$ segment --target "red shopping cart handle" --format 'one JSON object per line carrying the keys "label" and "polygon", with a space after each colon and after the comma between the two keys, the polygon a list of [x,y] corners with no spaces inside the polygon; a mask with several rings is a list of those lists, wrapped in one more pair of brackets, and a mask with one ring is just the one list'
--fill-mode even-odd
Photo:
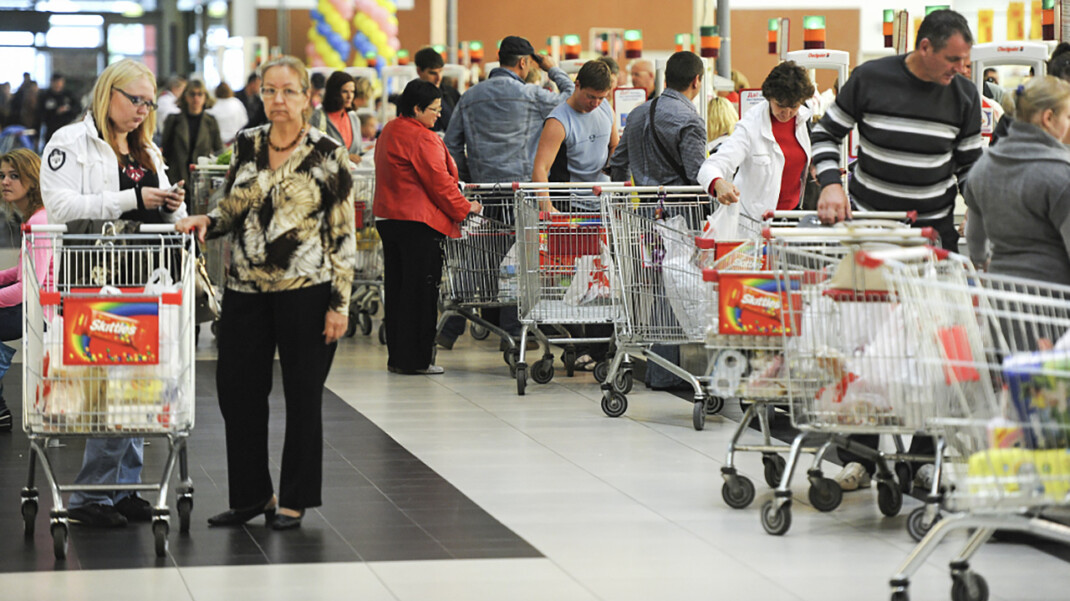
{"label": "red shopping cart handle", "polygon": [[695,237],[695,243],[696,247],[701,250],[715,250],[717,242],[713,238]]}

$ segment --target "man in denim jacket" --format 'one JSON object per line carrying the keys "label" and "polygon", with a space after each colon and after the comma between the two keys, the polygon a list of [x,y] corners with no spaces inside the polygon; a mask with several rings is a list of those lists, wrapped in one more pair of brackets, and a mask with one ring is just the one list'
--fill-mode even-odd
{"label": "man in denim jacket", "polygon": [[[473,183],[508,183],[529,181],[543,122],[553,109],[568,99],[575,87],[568,75],[558,67],[552,57],[537,55],[528,40],[515,36],[508,36],[502,40],[499,50],[500,67],[491,71],[487,80],[476,85],[463,94],[455,108],[445,135],[445,144],[457,165],[461,181]],[[464,330],[463,318],[454,318],[446,321],[436,340],[440,347],[449,349]],[[556,94],[538,85],[524,83],[526,76],[535,67],[546,71],[559,90]],[[501,310],[499,323],[511,336],[518,337],[521,327],[514,307],[506,307]],[[509,224],[513,222],[511,211],[503,211],[503,206],[484,206],[484,215]],[[502,351],[510,347],[508,341],[502,341]],[[484,317],[493,319],[485,310]]]}
{"label": "man in denim jacket", "polygon": [[[478,84],[463,94],[456,107],[445,137],[447,147],[458,166],[461,180],[473,183],[507,183],[528,181],[544,120],[555,107],[566,101],[575,87],[566,73],[557,67],[553,57],[536,55],[530,43],[521,37],[510,36],[504,39],[499,50],[500,67],[491,71],[487,80]],[[524,79],[535,66],[546,71],[559,90],[556,94],[534,84],[525,84]]]}

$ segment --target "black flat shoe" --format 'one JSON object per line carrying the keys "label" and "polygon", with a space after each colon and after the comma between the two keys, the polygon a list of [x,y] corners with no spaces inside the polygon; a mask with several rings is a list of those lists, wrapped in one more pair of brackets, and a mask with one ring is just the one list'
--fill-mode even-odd
{"label": "black flat shoe", "polygon": [[274,518],[269,523],[270,528],[277,530],[284,530],[295,529],[300,527],[304,513],[303,511],[301,516],[290,516],[282,514],[276,514]]}
{"label": "black flat shoe", "polygon": [[274,496],[265,501],[246,508],[238,509],[230,509],[207,519],[209,526],[235,526],[244,524],[250,520],[262,514],[266,516],[266,523],[270,524],[276,512],[275,506],[267,506],[272,503]]}

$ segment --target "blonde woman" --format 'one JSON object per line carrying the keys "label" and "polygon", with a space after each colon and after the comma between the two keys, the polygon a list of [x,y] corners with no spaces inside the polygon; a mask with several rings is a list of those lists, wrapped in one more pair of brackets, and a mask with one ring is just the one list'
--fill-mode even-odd
{"label": "blonde woman", "polygon": [[972,167],[964,195],[969,211],[967,239],[971,259],[978,265],[987,265],[990,272],[1070,285],[1070,152],[1065,145],[1070,139],[1070,83],[1052,76],[1034,78],[1018,89],[1016,101],[1017,112],[1007,134]]}
{"label": "blonde woman", "polygon": [[739,119],[735,107],[724,97],[716,96],[709,101],[707,109],[707,152],[712,153],[732,134]]}
{"label": "blonde woman", "polygon": [[[355,264],[354,203],[347,149],[310,124],[310,79],[303,62],[286,55],[260,66],[261,92],[269,124],[238,132],[224,197],[210,214],[191,217],[177,224],[181,231],[196,231],[201,238],[228,236],[231,246],[231,262],[220,323],[217,371],[217,393],[225,424],[230,509],[208,518],[212,526],[239,526],[260,515],[267,516],[269,526],[277,531],[298,528],[306,509],[321,506],[323,460],[322,409],[323,389],[339,339],[346,330],[351,286]],[[284,383],[286,422],[277,497],[271,478],[268,444],[268,401],[276,349]]]}
{"label": "blonde woman", "polygon": [[[156,77],[147,66],[125,58],[109,66],[100,74],[93,88],[91,108],[83,120],[59,129],[44,150],[41,178],[42,197],[50,223],[65,223],[77,219],[127,219],[148,223],[162,223],[185,217],[184,194],[181,188],[170,189],[161,152],[152,141],[155,124]],[[82,468],[75,480],[75,484],[132,484],[140,482],[143,453],[143,438],[89,438],[86,443]],[[72,493],[69,503],[69,518],[74,522],[97,527],[122,527],[129,521],[152,521],[151,504],[129,491],[92,491]]]}
{"label": "blonde woman", "polygon": [[[31,225],[46,225],[47,219],[42,200],[39,179],[41,163],[39,158],[33,151],[26,149],[16,149],[0,157],[0,198],[20,215],[22,222]],[[23,322],[22,301],[22,255],[13,267],[0,271],[0,432],[12,430],[12,417],[3,397],[3,377],[10,367],[15,348],[3,343],[21,338]],[[36,280],[44,290],[51,287],[51,249],[45,244],[33,250]]]}

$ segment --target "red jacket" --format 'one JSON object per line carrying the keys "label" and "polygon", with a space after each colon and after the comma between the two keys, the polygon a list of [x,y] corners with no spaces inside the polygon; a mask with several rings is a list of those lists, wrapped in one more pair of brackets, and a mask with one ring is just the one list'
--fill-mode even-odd
{"label": "red jacket", "polygon": [[376,144],[375,155],[376,181],[373,214],[380,218],[421,222],[450,237],[460,237],[459,225],[469,213],[470,203],[459,190],[457,168],[440,137],[415,119],[407,117],[400,117],[391,121],[384,127]]}

